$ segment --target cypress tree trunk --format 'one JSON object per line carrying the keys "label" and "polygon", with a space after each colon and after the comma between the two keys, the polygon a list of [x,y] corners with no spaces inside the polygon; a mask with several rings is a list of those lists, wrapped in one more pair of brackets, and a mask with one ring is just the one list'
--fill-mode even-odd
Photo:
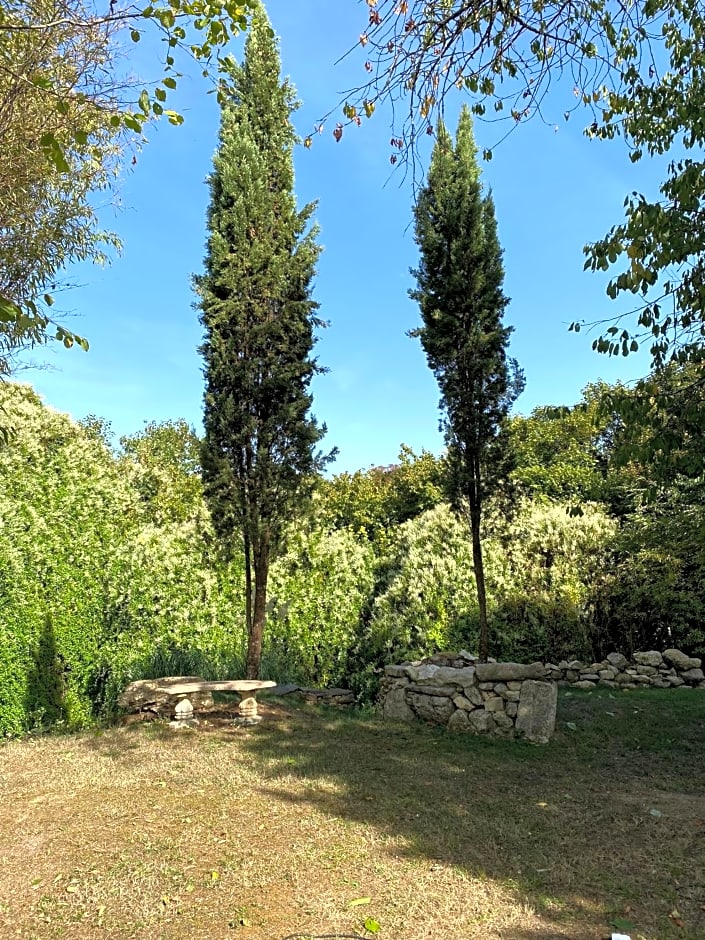
{"label": "cypress tree trunk", "polygon": [[489,641],[486,590],[481,535],[482,506],[480,472],[479,466],[475,465],[475,479],[471,481],[468,494],[473,564],[475,575],[479,617],[479,658],[482,663],[487,662],[489,654]]}
{"label": "cypress tree trunk", "polygon": [[251,623],[248,636],[248,645],[246,667],[246,679],[258,679],[262,652],[263,637],[266,617],[267,588],[269,568],[269,547],[265,538],[255,554],[254,563],[254,600]]}

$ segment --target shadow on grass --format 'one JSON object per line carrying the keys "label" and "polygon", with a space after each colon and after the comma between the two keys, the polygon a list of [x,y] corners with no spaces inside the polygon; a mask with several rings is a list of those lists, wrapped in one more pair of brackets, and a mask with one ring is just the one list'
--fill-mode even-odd
{"label": "shadow on grass", "polygon": [[[209,740],[219,746],[235,743],[241,753],[254,759],[258,789],[268,802],[310,807],[330,817],[373,828],[384,837],[375,852],[411,862],[425,872],[440,863],[479,883],[491,881],[512,897],[535,910],[550,929],[514,928],[501,934],[508,940],[585,940],[609,936],[612,930],[651,940],[695,940],[705,933],[705,692],[644,690],[632,693],[564,693],[560,696],[557,734],[547,747],[454,734],[423,726],[392,725],[318,709],[280,705],[257,727],[236,732],[223,728],[194,734],[193,742]],[[94,746],[116,758],[128,760],[132,735],[126,734],[120,742],[96,739]],[[161,725],[147,729],[158,741],[173,740],[173,732]],[[320,934],[311,940],[355,938],[354,934]],[[302,935],[293,933],[276,940],[298,940]]]}
{"label": "shadow on grass", "polygon": [[[550,937],[599,937],[611,934],[610,922],[624,920],[636,923],[632,936],[696,938],[705,936],[705,697],[698,691],[646,691],[633,694],[562,694],[557,734],[549,746],[475,738],[417,726],[395,726],[325,714],[316,722],[294,718],[287,727],[264,722],[241,746],[258,757],[271,783],[262,789],[269,800],[311,805],[326,814],[371,826],[392,837],[396,857],[427,860],[458,868],[470,878],[491,879],[508,890],[556,927]],[[507,933],[514,940],[545,940],[550,935],[528,930]],[[286,787],[285,778],[294,775],[306,781],[306,789]],[[575,933],[575,923],[584,925],[585,933]]]}

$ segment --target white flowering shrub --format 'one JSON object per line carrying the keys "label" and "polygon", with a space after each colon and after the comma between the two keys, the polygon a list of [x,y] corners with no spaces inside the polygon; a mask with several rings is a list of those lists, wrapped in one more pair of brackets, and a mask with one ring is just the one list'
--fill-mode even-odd
{"label": "white flowering shrub", "polygon": [[[491,638],[491,654],[499,659],[529,661],[588,651],[591,640],[593,602],[615,531],[615,524],[597,507],[585,506],[582,515],[571,515],[566,504],[546,502],[524,503],[509,523],[488,514],[483,545]],[[440,650],[477,649],[478,621],[476,592],[468,528],[446,506],[442,505],[399,527],[381,567],[384,574],[361,637],[358,668],[369,673],[386,662],[425,656]]]}

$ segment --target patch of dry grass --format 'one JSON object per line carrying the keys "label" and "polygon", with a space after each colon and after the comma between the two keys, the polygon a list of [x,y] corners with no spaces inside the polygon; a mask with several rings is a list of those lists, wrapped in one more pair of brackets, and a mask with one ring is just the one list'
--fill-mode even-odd
{"label": "patch of dry grass", "polygon": [[257,940],[326,936],[373,937],[363,926],[368,918],[380,923],[379,937],[400,940],[593,940],[610,935],[615,921],[636,940],[694,940],[705,936],[705,696],[697,692],[646,692],[614,697],[599,694],[562,696],[558,735],[548,747],[451,735],[422,727],[407,728],[281,705],[265,706],[266,720],[253,729],[238,729],[223,720],[176,733],[158,724],[131,725],[93,734],[11,741],[0,748],[0,921],[2,938],[200,940],[234,937]]}

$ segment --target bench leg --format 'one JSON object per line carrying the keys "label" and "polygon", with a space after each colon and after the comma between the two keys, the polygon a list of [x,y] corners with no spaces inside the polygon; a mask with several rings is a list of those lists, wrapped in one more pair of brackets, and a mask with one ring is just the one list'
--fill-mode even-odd
{"label": "bench leg", "polygon": [[247,695],[242,698],[239,704],[238,710],[239,714],[237,719],[235,719],[236,723],[246,725],[251,725],[260,722],[262,717],[258,715],[256,699],[254,695]]}

